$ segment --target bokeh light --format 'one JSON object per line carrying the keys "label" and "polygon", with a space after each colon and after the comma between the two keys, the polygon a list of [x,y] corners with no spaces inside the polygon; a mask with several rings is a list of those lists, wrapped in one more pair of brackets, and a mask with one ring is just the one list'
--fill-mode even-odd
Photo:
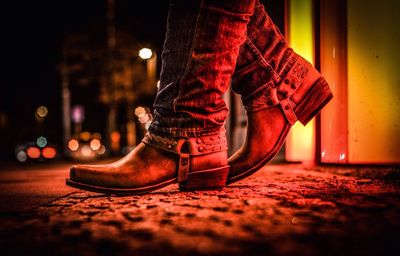
{"label": "bokeh light", "polygon": [[80,134],[80,139],[82,139],[84,141],[89,141],[91,138],[91,133],[87,131],[85,131]]}
{"label": "bokeh light", "polygon": [[121,136],[119,132],[117,131],[113,131],[110,135],[111,143],[110,147],[112,151],[116,152],[120,150],[120,142]]}
{"label": "bokeh light", "polygon": [[68,148],[72,151],[77,151],[79,147],[79,142],[75,139],[71,139],[68,143]]}
{"label": "bokeh light", "polygon": [[40,148],[44,148],[47,144],[48,143],[47,139],[43,136],[41,136],[37,138],[36,143]]}
{"label": "bokeh light", "polygon": [[138,106],[135,110],[135,112],[134,112],[137,117],[140,117],[146,114],[146,110],[145,108],[140,106],[139,108]]}
{"label": "bokeh light", "polygon": [[135,108],[135,114],[138,118],[139,122],[143,124],[147,124],[152,121],[153,117],[151,113],[150,114],[150,109],[146,107],[140,107],[142,106]]}
{"label": "bokeh light", "polygon": [[98,139],[94,139],[90,141],[90,146],[94,151],[95,149],[95,151],[99,149],[101,145],[101,143]]}
{"label": "bokeh light", "polygon": [[84,157],[88,157],[92,156],[93,152],[91,148],[87,145],[85,145],[81,148],[81,152]]}
{"label": "bokeh light", "polygon": [[28,148],[26,152],[29,157],[33,159],[37,159],[40,158],[41,154],[41,152],[39,148],[31,146],[31,147]]}
{"label": "bokeh light", "polygon": [[45,147],[42,151],[42,153],[43,157],[47,159],[51,159],[55,157],[57,153],[55,148],[51,147]]}
{"label": "bokeh light", "polygon": [[151,49],[147,48],[142,48],[139,52],[139,57],[145,60],[146,60],[151,58],[153,54]]}
{"label": "bokeh light", "polygon": [[76,123],[82,123],[85,118],[85,108],[82,106],[80,105],[76,105],[72,107],[71,112],[71,117],[73,122]]}
{"label": "bokeh light", "polygon": [[20,151],[16,154],[16,157],[19,162],[25,162],[27,159],[27,154],[22,150]]}
{"label": "bokeh light", "polygon": [[98,154],[101,155],[105,154],[106,150],[106,149],[104,145],[101,145],[99,149],[97,151]]}
{"label": "bokeh light", "polygon": [[48,111],[47,107],[43,106],[41,106],[37,108],[36,111],[36,115],[41,118],[45,118],[47,116],[48,112]]}
{"label": "bokeh light", "polygon": [[111,141],[115,143],[118,142],[119,142],[120,138],[121,137],[119,132],[118,131],[114,131],[112,132],[110,138],[111,136]]}

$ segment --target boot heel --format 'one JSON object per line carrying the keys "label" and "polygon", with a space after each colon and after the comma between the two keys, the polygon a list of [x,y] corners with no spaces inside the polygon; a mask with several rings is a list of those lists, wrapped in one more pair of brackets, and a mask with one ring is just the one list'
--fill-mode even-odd
{"label": "boot heel", "polygon": [[228,176],[229,170],[229,166],[224,166],[222,167],[216,168],[196,171],[188,173],[187,180],[184,182],[180,182],[179,187],[180,191],[209,190],[220,190],[224,188]]}
{"label": "boot heel", "polygon": [[325,79],[321,77],[312,87],[308,93],[296,109],[295,112],[298,119],[304,126],[314,117],[318,114],[327,103],[332,99],[333,95]]}

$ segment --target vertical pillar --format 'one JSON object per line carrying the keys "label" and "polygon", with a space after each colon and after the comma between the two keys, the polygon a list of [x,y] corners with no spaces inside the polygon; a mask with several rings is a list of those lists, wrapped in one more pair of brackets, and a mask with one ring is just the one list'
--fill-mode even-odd
{"label": "vertical pillar", "polygon": [[[285,33],[291,48],[310,62],[314,64],[314,39],[313,6],[313,0],[286,0],[285,5],[286,26]],[[315,161],[315,122],[313,119],[308,125],[304,127],[298,122],[293,126],[286,140],[286,148],[285,157],[287,161],[292,161],[311,162]]]}
{"label": "vertical pillar", "polygon": [[319,17],[320,52],[319,53],[320,69],[330,86],[334,97],[321,113],[319,140],[320,145],[319,160],[323,163],[347,163],[348,157],[348,96],[347,73],[347,37],[346,0],[339,0],[335,1],[327,0],[320,0]]}

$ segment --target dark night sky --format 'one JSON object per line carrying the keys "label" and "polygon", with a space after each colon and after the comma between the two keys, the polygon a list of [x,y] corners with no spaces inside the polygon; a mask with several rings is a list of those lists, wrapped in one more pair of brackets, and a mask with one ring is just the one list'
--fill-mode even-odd
{"label": "dark night sky", "polygon": [[[57,65],[60,61],[61,49],[61,42],[65,36],[78,31],[84,31],[93,26],[106,27],[106,1],[90,0],[81,1],[73,0],[60,0],[58,1],[7,1],[1,8],[1,57],[2,74],[0,78],[2,90],[1,109],[16,111],[22,111],[27,106],[31,110],[32,105],[43,104],[51,104],[60,98],[60,83]],[[138,6],[137,1],[117,0],[116,6],[117,28],[125,29],[135,34],[139,41],[145,44],[149,43],[161,49],[165,31],[165,21],[167,13],[167,1],[144,1]]]}
{"label": "dark night sky", "polygon": [[[0,129],[1,136],[0,141],[0,154],[12,152],[11,146],[28,139],[34,139],[31,128],[35,125],[34,110],[41,105],[46,105],[49,109],[49,113],[46,126],[48,130],[61,131],[61,81],[57,67],[61,59],[61,45],[65,37],[72,33],[89,30],[94,27],[103,28],[105,34],[106,20],[106,0],[83,0],[31,1],[3,1],[0,11],[0,31],[1,35],[0,46],[0,112],[5,113],[11,125],[5,131]],[[155,48],[160,57],[164,38],[168,4],[168,0],[148,0],[144,1],[128,0],[116,0],[116,22],[117,30],[124,30],[134,35],[138,42]],[[271,16],[281,23],[282,0],[269,2]],[[56,143],[60,143],[62,135],[58,132],[54,132]],[[104,38],[98,38],[105,43]]]}

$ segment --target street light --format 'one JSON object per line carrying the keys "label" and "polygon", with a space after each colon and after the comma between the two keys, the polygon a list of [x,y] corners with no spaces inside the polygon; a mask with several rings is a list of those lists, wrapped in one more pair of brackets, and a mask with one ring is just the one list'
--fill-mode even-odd
{"label": "street light", "polygon": [[140,58],[146,61],[147,69],[147,81],[148,85],[154,86],[156,83],[156,78],[157,60],[157,56],[151,49],[147,48],[142,48],[139,52],[139,54],[138,54]]}
{"label": "street light", "polygon": [[151,49],[147,48],[142,48],[139,52],[139,57],[143,59],[144,60],[150,59],[152,57],[153,53]]}

